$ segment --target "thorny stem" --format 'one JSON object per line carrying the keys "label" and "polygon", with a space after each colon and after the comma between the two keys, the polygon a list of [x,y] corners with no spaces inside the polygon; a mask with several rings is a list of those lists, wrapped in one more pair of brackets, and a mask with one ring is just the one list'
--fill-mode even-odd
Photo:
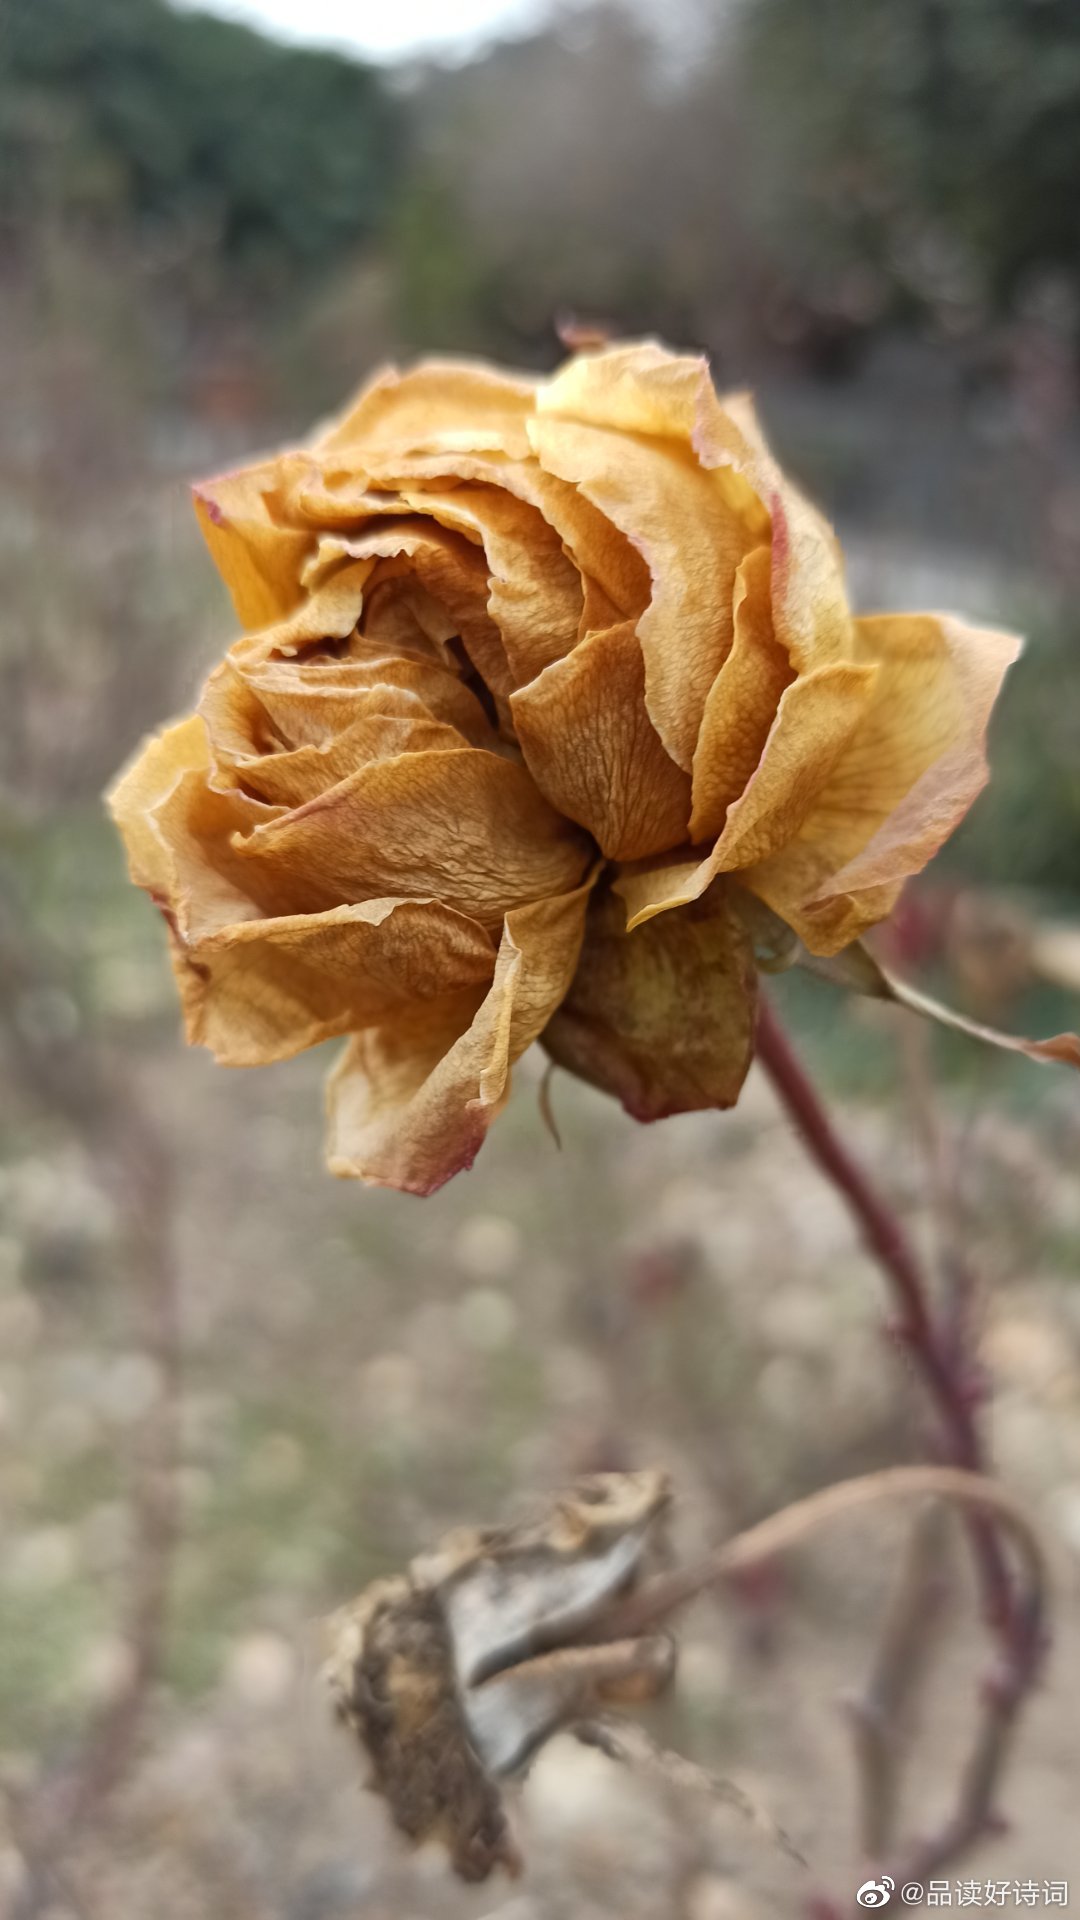
{"label": "thorny stem", "polygon": [[[1032,1681],[1041,1645],[1049,1573],[1039,1538],[1014,1498],[990,1477],[946,1466],[896,1466],[823,1488],[730,1538],[700,1561],[659,1576],[628,1596],[603,1622],[603,1637],[626,1638],[662,1629],[677,1611],[711,1588],[798,1545],[824,1524],[884,1500],[937,1497],[993,1520],[1015,1550],[1018,1569],[1015,1620],[1022,1623],[1024,1658],[1018,1645],[984,1683],[976,1731],[953,1811],[937,1833],[913,1845],[907,1857],[890,1868],[896,1886],[919,1880],[958,1859],[997,1825],[995,1798],[1009,1754],[1015,1726]],[[841,1909],[826,1897],[811,1901],[813,1920],[838,1920]]]}
{"label": "thorny stem", "polygon": [[[759,1008],[756,1055],[813,1158],[844,1199],[895,1293],[898,1311],[890,1329],[925,1388],[942,1426],[942,1450],[949,1463],[973,1472],[985,1471],[984,1452],[975,1417],[979,1394],[963,1354],[937,1324],[918,1259],[898,1217],[838,1134],[816,1089],[764,995]],[[988,1623],[1002,1634],[1008,1631],[1012,1606],[1009,1574],[994,1527],[979,1515],[971,1522]]]}
{"label": "thorny stem", "polygon": [[938,1505],[919,1515],[912,1529],[885,1616],[869,1674],[861,1691],[845,1699],[853,1741],[859,1799],[858,1827],[862,1857],[871,1862],[882,1859],[892,1846],[903,1768],[911,1749],[918,1696],[928,1679],[942,1621],[942,1604],[945,1588],[941,1560],[946,1514]]}
{"label": "thorny stem", "polygon": [[[963,1318],[938,1319],[920,1265],[899,1219],[840,1137],[776,1015],[763,996],[758,1020],[757,1057],[813,1158],[844,1199],[889,1282],[899,1307],[893,1331],[937,1412],[946,1460],[968,1472],[984,1474],[987,1467],[976,1415],[981,1396],[974,1361],[963,1340]],[[1036,1580],[1024,1591],[1015,1585],[1003,1545],[1001,1519],[984,1509],[971,1514],[969,1524],[986,1617],[999,1649],[998,1665],[984,1683],[977,1732],[953,1814],[938,1833],[915,1846],[893,1875],[899,1885],[958,1859],[996,1824],[995,1796],[1008,1758],[1016,1722],[1036,1678],[1046,1648],[1044,1584]]]}

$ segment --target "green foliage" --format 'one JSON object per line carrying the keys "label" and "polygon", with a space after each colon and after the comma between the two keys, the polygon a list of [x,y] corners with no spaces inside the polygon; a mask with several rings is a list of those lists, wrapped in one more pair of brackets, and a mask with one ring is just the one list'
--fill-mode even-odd
{"label": "green foliage", "polygon": [[472,346],[486,344],[483,311],[485,296],[484,275],[459,210],[445,187],[433,173],[417,172],[400,199],[393,232],[393,252],[396,269],[396,302],[403,335],[414,349],[460,349],[464,342]]}
{"label": "green foliage", "polygon": [[324,262],[339,246],[368,238],[381,222],[397,176],[397,112],[375,73],[331,53],[286,48],[238,25],[195,13],[177,14],[159,0],[4,0],[3,63],[0,67],[0,209],[10,225],[56,213],[130,225],[168,254],[190,250],[213,256],[225,265],[267,269]]}
{"label": "green foliage", "polygon": [[1080,252],[1080,11],[1072,0],[817,0],[759,0],[746,13],[745,52],[761,138],[756,177],[791,274],[808,291],[847,267],[853,277],[846,294],[856,303],[1009,307],[1036,273],[1075,273]]}
{"label": "green foliage", "polygon": [[1075,898],[1080,880],[1077,857],[1080,840],[1080,621],[1074,609],[1032,623],[1025,652],[1010,672],[992,731],[990,754],[993,778],[963,827],[949,845],[941,863],[979,881],[998,886],[1024,885]]}

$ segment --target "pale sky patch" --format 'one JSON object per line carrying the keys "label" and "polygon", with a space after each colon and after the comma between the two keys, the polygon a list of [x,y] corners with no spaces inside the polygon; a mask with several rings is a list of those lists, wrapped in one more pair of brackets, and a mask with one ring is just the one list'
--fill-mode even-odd
{"label": "pale sky patch", "polygon": [[421,53],[464,54],[501,34],[521,33],[538,24],[550,10],[543,0],[173,0],[188,9],[194,5],[286,39],[335,46],[374,60],[391,60]]}

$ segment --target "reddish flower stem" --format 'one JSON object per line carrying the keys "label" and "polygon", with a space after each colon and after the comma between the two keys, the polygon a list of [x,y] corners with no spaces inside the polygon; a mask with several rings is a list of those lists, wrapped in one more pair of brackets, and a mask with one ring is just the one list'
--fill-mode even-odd
{"label": "reddish flower stem", "polygon": [[[940,1422],[942,1447],[948,1462],[985,1475],[987,1466],[976,1415],[983,1395],[966,1341],[967,1315],[959,1311],[936,1313],[920,1264],[898,1217],[839,1136],[813,1084],[769,1003],[761,996],[756,1055],[813,1158],[844,1199],[892,1288],[900,1310],[891,1329],[924,1387]],[[954,1809],[939,1830],[914,1843],[906,1855],[891,1864],[897,1887],[958,1862],[1000,1822],[996,1803],[1019,1716],[1037,1678],[1047,1645],[1043,1596],[1036,1586],[1027,1592],[1013,1574],[1001,1528],[987,1515],[971,1514],[968,1521],[987,1623],[998,1646],[998,1662],[983,1684],[977,1729]],[[839,1920],[841,1908],[826,1897],[811,1903],[812,1920]]]}
{"label": "reddish flower stem", "polygon": [[[919,1261],[896,1213],[839,1136],[816,1089],[764,994],[759,1003],[756,1056],[794,1123],[810,1155],[843,1198],[891,1286],[899,1309],[889,1328],[924,1387],[941,1425],[941,1450],[948,1464],[983,1473],[987,1465],[975,1415],[980,1394],[969,1358],[936,1320]],[[988,1623],[1005,1638],[1010,1632],[1014,1604],[1010,1571],[995,1526],[979,1515],[969,1521]]]}

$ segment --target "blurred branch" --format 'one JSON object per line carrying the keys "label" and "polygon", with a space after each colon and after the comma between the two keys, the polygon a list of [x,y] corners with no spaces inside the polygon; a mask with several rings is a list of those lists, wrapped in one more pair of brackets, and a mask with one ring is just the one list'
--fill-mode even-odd
{"label": "blurred branch", "polygon": [[915,1703],[928,1673],[943,1596],[940,1561],[943,1538],[943,1512],[937,1507],[919,1516],[912,1530],[870,1671],[862,1691],[846,1702],[851,1724],[857,1768],[860,1850],[868,1863],[883,1859],[892,1842],[897,1819],[902,1770],[912,1739]]}
{"label": "blurred branch", "polygon": [[[700,1562],[658,1578],[632,1596],[605,1621],[605,1633],[629,1637],[654,1630],[702,1592],[798,1544],[825,1523],[884,1500],[934,1496],[956,1504],[996,1528],[995,1540],[1013,1599],[1009,1632],[999,1637],[998,1661],[984,1683],[975,1735],[954,1810],[935,1835],[914,1844],[908,1855],[892,1872],[898,1886],[962,1858],[975,1843],[999,1825],[995,1798],[1010,1752],[1018,1717],[1033,1682],[1043,1644],[1049,1574],[1039,1537],[1013,1497],[987,1475],[941,1466],[900,1466],[828,1486],[734,1536]],[[812,1902],[813,1920],[838,1920],[839,1912],[826,1897]],[[1015,1548],[1018,1573],[1016,1583],[1004,1552],[1005,1539]]]}
{"label": "blurred branch", "polygon": [[[602,1639],[626,1639],[660,1629],[676,1612],[710,1589],[795,1547],[827,1523],[884,1501],[939,1498],[995,1524],[1015,1548],[1021,1575],[1017,1610],[1042,1617],[1049,1576],[1040,1539],[1013,1495],[986,1474],[937,1465],[906,1465],[887,1468],[823,1487],[736,1534],[697,1562],[658,1576],[603,1616]],[[1011,1569],[1003,1553],[1003,1566],[1012,1585]]]}
{"label": "blurred branch", "polygon": [[612,1760],[658,1780],[671,1794],[678,1812],[687,1797],[694,1797],[713,1805],[731,1808],[797,1865],[806,1868],[806,1859],[762,1806],[733,1781],[717,1776],[700,1764],[654,1742],[645,1730],[633,1723],[603,1719],[577,1721],[570,1730],[581,1744],[593,1747]]}
{"label": "blurred branch", "polygon": [[973,1319],[982,1290],[964,1250],[964,1218],[957,1157],[942,1122],[935,1097],[930,1048],[931,1032],[920,1021],[904,1021],[901,1034],[901,1057],[937,1231],[938,1258],[945,1283],[945,1319],[950,1343],[955,1354],[965,1353],[975,1334]]}
{"label": "blurred branch", "polygon": [[[917,1258],[897,1215],[841,1140],[815,1088],[769,1004],[762,1001],[756,1053],[813,1158],[844,1199],[891,1286],[899,1310],[891,1329],[936,1409],[946,1458],[969,1473],[985,1474],[985,1455],[976,1415],[985,1391],[968,1345],[970,1331],[966,1309],[972,1283],[966,1270],[947,1313],[939,1317]],[[954,1812],[937,1834],[915,1846],[894,1877],[900,1885],[956,1860],[998,1823],[995,1800],[1022,1707],[1035,1682],[1046,1648],[1045,1589],[1036,1542],[1029,1583],[1016,1586],[1004,1549],[1003,1528],[1007,1511],[1015,1538],[1016,1509],[1007,1504],[977,1503],[969,1522],[986,1619],[998,1647],[997,1662],[984,1684],[976,1735]],[[868,1757],[879,1779],[863,1782],[866,1802],[884,1790],[886,1797],[873,1813],[875,1823],[887,1817],[895,1786],[880,1748],[880,1738]],[[892,1662],[912,1661],[911,1636],[902,1614],[896,1647],[882,1651],[891,1685]]]}
{"label": "blurred branch", "polygon": [[[757,1039],[757,1057],[815,1161],[843,1198],[892,1288],[897,1310],[889,1328],[931,1400],[940,1422],[942,1453],[950,1463],[976,1473],[984,1470],[983,1451],[975,1414],[984,1389],[967,1367],[967,1357],[939,1330],[919,1262],[898,1216],[838,1135],[817,1091],[765,997],[761,997]],[[971,1522],[987,1617],[991,1625],[1006,1630],[1011,1610],[1010,1582],[994,1529],[978,1514]]]}
{"label": "blurred branch", "polygon": [[45,985],[62,985],[65,973],[57,958],[27,934],[28,916],[21,911],[11,884],[0,893],[0,999],[14,1013],[5,1031],[11,1066],[29,1101],[55,1114],[81,1138],[115,1204],[123,1228],[145,1353],[154,1363],[159,1387],[140,1436],[132,1495],[135,1521],[134,1573],[125,1636],[131,1662],[123,1683],[102,1707],[74,1760],[24,1797],[16,1810],[20,1841],[28,1856],[31,1883],[20,1909],[24,1920],[47,1904],[59,1860],[121,1782],[132,1761],[149,1693],[161,1666],[172,1560],[177,1534],[176,1469],[179,1425],[180,1337],[176,1274],[171,1243],[171,1183],[168,1157],[155,1122],[126,1071],[82,1033],[55,1038],[19,1018],[20,1001]]}

